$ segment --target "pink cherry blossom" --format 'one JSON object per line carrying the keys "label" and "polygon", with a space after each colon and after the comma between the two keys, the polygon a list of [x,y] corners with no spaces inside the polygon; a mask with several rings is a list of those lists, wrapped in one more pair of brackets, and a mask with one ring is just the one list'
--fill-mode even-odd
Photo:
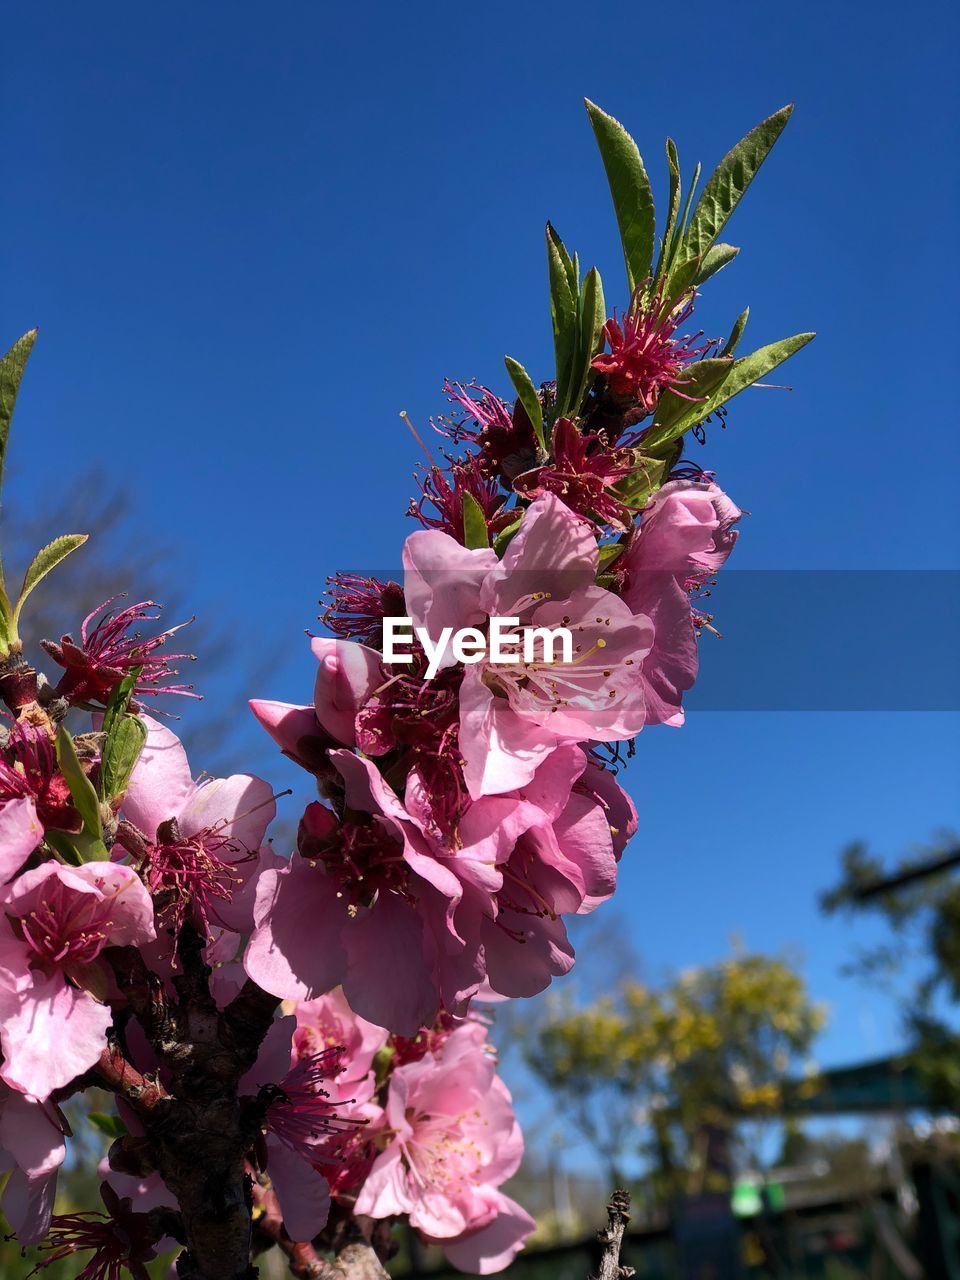
{"label": "pink cherry blossom", "polygon": [[391,1075],[385,1111],[385,1143],[358,1197],[355,1211],[378,1219],[404,1213],[414,1228],[443,1245],[456,1265],[484,1274],[501,1269],[514,1257],[533,1228],[533,1220],[497,1190],[517,1169],[523,1152],[523,1140],[513,1112],[509,1091],[496,1073],[495,1061],[484,1042],[484,1027],[469,1022],[452,1032],[440,1049],[397,1068]]}
{"label": "pink cherry blossom", "polygon": [[132,774],[123,802],[122,815],[136,826],[147,841],[143,873],[151,892],[158,896],[162,921],[178,929],[189,912],[199,921],[243,933],[250,928],[256,879],[264,864],[276,860],[260,854],[260,846],[277,809],[270,786],[261,779],[247,774],[194,782],[183,745],[170,729],[143,715],[148,731],[147,741]]}
{"label": "pink cherry blossom", "polygon": [[0,1173],[10,1171],[2,1196],[3,1212],[22,1245],[35,1244],[47,1235],[55,1196],[58,1170],[65,1158],[66,1150],[63,1131],[48,1106],[23,1093],[0,1084]]}
{"label": "pink cherry blossom", "polygon": [[101,1054],[112,1012],[90,992],[103,990],[105,978],[96,960],[105,946],[140,945],[155,939],[153,907],[148,894],[133,870],[113,863],[95,862],[74,868],[48,862],[23,874],[4,889],[0,909],[0,1041],[4,1057],[0,1077],[12,1087],[42,1099],[90,1068]]}
{"label": "pink cherry blossom", "polygon": [[735,524],[742,514],[717,485],[709,481],[675,480],[664,485],[651,505],[643,513],[640,527],[617,566],[624,582],[623,598],[630,607],[651,617],[654,627],[654,644],[641,665],[648,711],[648,723],[683,724],[682,694],[694,684],[698,668],[696,617],[688,595],[702,586],[723,565],[737,539]]}
{"label": "pink cherry blossom", "polygon": [[[460,692],[460,744],[467,787],[472,797],[508,792],[529,781],[540,764],[560,742],[619,740],[633,737],[644,726],[645,714],[641,663],[654,641],[651,622],[610,592],[594,585],[600,557],[591,524],[568,509],[555,495],[545,494],[532,503],[501,561],[488,549],[469,550],[434,529],[411,534],[404,546],[405,594],[410,617],[437,642],[444,627],[462,628],[485,623],[488,617],[520,617],[521,628],[568,626],[574,637],[574,660],[493,663],[488,657],[466,668]],[[448,649],[447,664],[455,660]]]}

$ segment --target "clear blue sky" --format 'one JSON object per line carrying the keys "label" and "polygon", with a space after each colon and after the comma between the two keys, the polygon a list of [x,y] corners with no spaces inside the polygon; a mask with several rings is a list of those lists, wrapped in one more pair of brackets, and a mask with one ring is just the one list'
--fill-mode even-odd
{"label": "clear blue sky", "polygon": [[[799,105],[785,136],[728,231],[743,255],[709,286],[700,317],[709,332],[722,332],[747,302],[754,345],[812,327],[821,337],[789,367],[794,393],[755,392],[737,402],[727,430],[696,455],[752,514],[735,555],[738,568],[957,569],[956,330],[956,8],[947,4],[717,4],[588,6],[581,4],[227,5],[50,4],[9,9],[4,18],[1,336],[5,344],[35,322],[42,328],[13,443],[19,501],[38,505],[91,464],[138,495],[133,535],[173,545],[189,578],[190,607],[215,616],[276,667],[255,693],[294,700],[308,695],[311,663],[302,641],[325,577],[338,566],[395,566],[416,453],[397,416],[405,407],[418,422],[442,408],[441,377],[482,378],[503,389],[501,356],[508,351],[544,378],[550,358],[542,231],[548,215],[583,259],[601,266],[610,302],[625,303],[612,212],[580,98],[591,96],[631,127],[663,193],[662,138],[671,133],[685,163],[712,163],[758,119],[791,99]],[[650,974],[716,957],[736,929],[753,948],[800,945],[813,991],[834,1006],[822,1060],[849,1060],[896,1044],[894,1008],[837,975],[854,935],[843,923],[819,918],[814,895],[834,876],[838,847],[860,835],[892,855],[941,826],[960,826],[957,714],[729,713],[702,711],[681,731],[644,734],[629,778],[642,828],[624,862],[620,904]],[[882,589],[862,600],[864,644],[881,640],[902,603]],[[888,680],[926,654],[890,646]],[[713,601],[723,626],[723,588]]]}

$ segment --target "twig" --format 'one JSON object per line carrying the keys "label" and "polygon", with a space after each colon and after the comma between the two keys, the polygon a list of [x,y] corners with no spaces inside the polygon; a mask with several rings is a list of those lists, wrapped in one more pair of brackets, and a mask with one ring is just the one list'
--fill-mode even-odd
{"label": "twig", "polygon": [[630,1219],[630,1195],[625,1190],[619,1189],[614,1191],[607,1206],[608,1218],[607,1227],[598,1232],[598,1239],[603,1246],[598,1274],[590,1280],[628,1280],[636,1274],[634,1268],[620,1264],[620,1253],[624,1234]]}

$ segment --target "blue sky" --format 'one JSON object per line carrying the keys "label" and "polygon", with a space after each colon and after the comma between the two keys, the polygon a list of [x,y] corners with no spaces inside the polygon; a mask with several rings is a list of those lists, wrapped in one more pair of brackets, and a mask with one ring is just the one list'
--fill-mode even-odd
{"label": "blue sky", "polygon": [[[396,565],[416,452],[397,415],[405,408],[417,422],[442,409],[442,376],[478,377],[502,389],[505,351],[545,378],[551,361],[542,233],[546,218],[603,274],[610,303],[626,303],[612,211],[581,100],[587,94],[622,119],[636,136],[663,199],[663,136],[675,137],[686,172],[698,156],[709,166],[757,120],[791,99],[799,105],[783,139],[727,231],[742,257],[707,286],[699,321],[720,334],[748,302],[753,346],[810,327],[821,336],[788,367],[793,392],[748,392],[696,456],[752,514],[736,551],[737,569],[960,569],[954,487],[960,461],[950,363],[956,347],[956,259],[949,232],[957,202],[956,11],[946,4],[774,7],[762,4],[602,7],[568,4],[261,6],[240,1],[229,6],[25,5],[4,17],[1,339],[5,344],[34,323],[43,330],[22,399],[13,445],[11,503],[39,510],[89,466],[137,498],[129,537],[173,547],[190,609],[215,617],[271,667],[255,694],[305,700],[312,675],[303,637],[326,576],[338,567]],[[894,1006],[837,975],[853,941],[873,931],[818,916],[815,893],[834,877],[838,848],[859,836],[891,855],[960,819],[956,713],[699,712],[681,732],[644,733],[628,780],[641,812],[641,831],[624,861],[620,908],[649,974],[717,957],[734,930],[755,948],[799,947],[813,991],[834,1010],[819,1056],[833,1063],[884,1051],[898,1042]],[[881,575],[862,601],[863,642],[893,685],[910,663],[930,664],[926,640],[910,652],[902,605]],[[272,766],[239,707],[236,734],[262,768]],[[738,639],[724,622],[722,586],[712,601],[729,647]],[[215,708],[228,687],[213,674],[206,685]],[[797,599],[798,624],[817,608],[808,593]],[[770,644],[780,644],[784,620],[778,607]]]}

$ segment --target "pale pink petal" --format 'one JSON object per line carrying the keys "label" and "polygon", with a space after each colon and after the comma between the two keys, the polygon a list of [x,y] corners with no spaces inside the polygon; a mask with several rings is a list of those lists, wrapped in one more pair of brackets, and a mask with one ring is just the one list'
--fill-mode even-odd
{"label": "pale pink petal", "polygon": [[43,838],[43,828],[37,816],[34,800],[30,798],[14,798],[0,805],[0,884],[16,873]]}
{"label": "pale pink petal", "polygon": [[275,816],[276,808],[272,790],[268,783],[253,775],[239,774],[222,779],[212,779],[200,785],[193,793],[179,816],[180,831],[187,837],[211,827],[229,839],[235,841],[246,851],[257,851],[262,843],[268,826]]}
{"label": "pale pink petal", "polygon": [[425,945],[423,920],[417,911],[392,893],[381,893],[374,907],[344,930],[343,938],[348,960],[347,972],[342,985],[350,1006],[368,1020],[402,1035],[415,1036],[422,1025],[430,1025],[438,1011],[439,995],[431,967],[425,963],[424,950]]}
{"label": "pale pink petal", "polygon": [[483,682],[479,665],[467,667],[460,692],[460,721],[459,744],[464,760],[464,776],[471,798],[503,793],[527,786],[557,744],[556,735],[515,713],[506,699],[495,696]]}
{"label": "pale pink petal", "polygon": [[611,897],[616,887],[617,866],[609,823],[602,807],[589,797],[575,792],[564,811],[556,821],[553,827],[561,852],[580,869],[586,896],[592,899]]}
{"label": "pale pink petal", "polygon": [[498,1215],[491,1223],[452,1242],[444,1241],[443,1245],[446,1256],[455,1267],[466,1272],[483,1275],[499,1272],[512,1262],[534,1230],[536,1225],[532,1217],[518,1204],[498,1191],[494,1193],[500,1202]]}
{"label": "pale pink petal", "polygon": [[311,649],[318,662],[314,696],[315,713],[320,726],[337,741],[349,746],[356,746],[356,716],[361,707],[387,678],[379,654],[359,643],[331,638],[316,637],[311,640]]}
{"label": "pale pink petal", "polygon": [[302,1158],[268,1133],[266,1141],[268,1153],[268,1172],[279,1201],[287,1234],[296,1242],[310,1241],[323,1230],[329,1216],[330,1194],[327,1180]]}
{"label": "pale pink petal", "polygon": [[525,513],[520,528],[509,544],[502,559],[485,581],[480,603],[488,615],[502,617],[521,616],[529,612],[531,596],[539,595],[562,601],[575,592],[591,585],[596,578],[599,556],[594,527],[591,522],[573,513],[554,494],[545,494],[532,503]]}
{"label": "pale pink petal", "polygon": [[44,1106],[35,1099],[15,1090],[8,1090],[0,1101],[0,1147],[12,1155],[16,1163],[29,1178],[36,1178],[53,1172],[65,1161],[66,1149],[63,1133]]}
{"label": "pale pink petal", "polygon": [[179,816],[194,789],[194,785],[184,747],[173,731],[146,715],[140,715],[147,728],[147,739],[130,779],[123,803],[123,815],[152,840],[160,823]]}
{"label": "pale pink petal", "polygon": [[[446,626],[456,630],[484,621],[485,612],[480,603],[481,586],[485,578],[499,563],[492,548],[468,549],[447,534],[437,530],[422,530],[409,535],[403,547],[404,587],[405,605],[414,627],[423,627],[436,644]],[[453,665],[456,661],[448,645],[440,663],[441,668]]]}
{"label": "pale pink petal", "polygon": [[2,1195],[2,1210],[20,1245],[27,1246],[37,1244],[45,1238],[48,1232],[55,1201],[58,1175],[56,1170],[31,1179],[23,1170],[17,1168],[10,1174]]}
{"label": "pale pink petal", "polygon": [[312,868],[296,854],[286,870],[267,870],[259,879],[254,912],[255,928],[243,960],[246,973],[265,990],[284,999],[309,999],[322,994],[341,983],[346,967],[346,957],[340,941],[340,931],[346,919],[344,906],[337,896],[336,886],[316,868]]}
{"label": "pale pink petal", "polygon": [[136,945],[156,939],[153,904],[143,883],[130,867],[107,862],[91,862],[70,870],[72,880],[81,880],[102,894],[104,900],[102,910],[103,927],[107,930],[110,945]]}
{"label": "pale pink petal", "polygon": [[25,993],[12,993],[0,988],[0,1036],[4,1057],[0,1077],[11,1087],[43,1100],[56,1089],[64,1087],[95,1064],[106,1042],[106,1033],[112,1021],[111,1010],[86,993],[67,986],[58,974],[44,979],[37,973],[32,989]]}
{"label": "pale pink petal", "polygon": [[378,1156],[360,1191],[355,1208],[357,1214],[379,1219],[409,1213],[415,1204],[407,1189],[407,1178],[399,1144],[394,1143]]}

